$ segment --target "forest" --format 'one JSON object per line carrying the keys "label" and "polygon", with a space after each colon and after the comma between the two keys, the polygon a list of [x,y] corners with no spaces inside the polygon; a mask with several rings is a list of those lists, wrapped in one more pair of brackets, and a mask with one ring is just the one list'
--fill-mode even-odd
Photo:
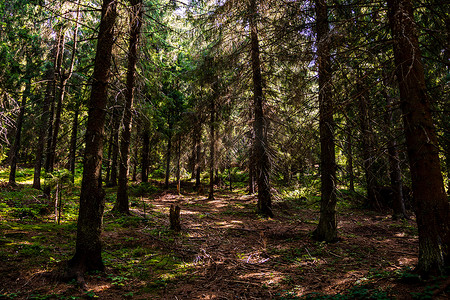
{"label": "forest", "polygon": [[445,299],[450,293],[450,2],[441,0],[120,0],[0,0],[0,299]]}

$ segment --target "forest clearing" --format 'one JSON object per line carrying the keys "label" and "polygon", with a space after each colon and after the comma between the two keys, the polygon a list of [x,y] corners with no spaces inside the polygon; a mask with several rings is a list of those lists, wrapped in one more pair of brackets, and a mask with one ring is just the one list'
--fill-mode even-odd
{"label": "forest clearing", "polygon": [[0,298],[11,299],[382,299],[447,299],[450,285],[450,2],[439,0],[125,0],[0,0]]}
{"label": "forest clearing", "polygon": [[[183,182],[183,194],[178,196],[175,186],[165,191],[161,182],[153,181],[153,185],[131,184],[131,216],[118,216],[111,212],[113,190],[108,188],[103,232],[105,272],[88,274],[84,290],[74,280],[67,282],[57,280],[55,270],[73,254],[76,228],[76,210],[79,185],[65,191],[62,197],[63,205],[60,224],[56,223],[53,211],[39,193],[25,184],[13,189],[8,188],[0,190],[0,199],[2,204],[0,246],[2,280],[0,284],[0,297],[7,299],[84,299],[88,298],[111,299],[432,299],[447,299],[449,291],[443,278],[423,280],[411,272],[417,262],[418,235],[414,220],[394,220],[385,212],[362,210],[359,202],[343,191],[338,209],[340,241],[330,244],[314,241],[310,236],[318,221],[318,196],[302,199],[287,191],[280,192],[274,202],[277,216],[271,219],[260,218],[255,211],[256,197],[239,188],[231,192],[227,189],[219,189],[214,200],[197,193],[190,182]],[[181,233],[170,229],[169,208],[172,203],[181,207]]]}

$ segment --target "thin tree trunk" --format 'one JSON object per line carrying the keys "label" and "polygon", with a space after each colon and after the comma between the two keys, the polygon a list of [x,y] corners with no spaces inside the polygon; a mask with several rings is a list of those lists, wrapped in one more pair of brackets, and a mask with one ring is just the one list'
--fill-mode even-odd
{"label": "thin tree trunk", "polygon": [[177,188],[177,194],[180,195],[181,193],[181,168],[180,164],[181,158],[181,138],[182,137],[178,136],[177,143],[177,168],[176,172]]}
{"label": "thin tree trunk", "polygon": [[142,136],[142,140],[143,144],[141,158],[141,181],[144,182],[148,182],[149,156],[150,140],[150,136],[149,131],[147,128],[143,130]]}
{"label": "thin tree trunk", "polygon": [[119,115],[120,115],[119,111],[115,108],[113,111],[113,119],[114,117],[113,126],[113,134],[112,149],[111,170],[110,180],[108,184],[108,185],[112,187],[117,186],[117,170],[119,151],[119,132],[120,124],[121,124]]}
{"label": "thin tree trunk", "polygon": [[169,187],[170,169],[171,151],[172,143],[171,145],[172,135],[172,124],[173,123],[169,122],[169,129],[168,140],[167,151],[166,164],[165,183],[165,189],[168,189]]}
{"label": "thin tree trunk", "polygon": [[330,44],[328,17],[328,10],[326,0],[316,0],[315,4],[316,16],[317,46],[317,55],[319,82],[319,123],[321,152],[320,156],[321,192],[321,203],[319,224],[312,235],[317,239],[323,241],[334,242],[337,238],[336,199],[336,164],[335,159],[334,126],[333,112],[334,114],[334,108],[332,96]]}
{"label": "thin tree trunk", "polygon": [[130,22],[130,35],[128,55],[128,62],[126,96],[123,118],[123,128],[120,146],[120,155],[117,197],[114,209],[125,214],[129,214],[129,205],[127,189],[127,181],[128,183],[127,172],[128,167],[127,165],[131,134],[131,124],[132,118],[131,109],[133,104],[135,89],[136,66],[138,58],[138,48],[143,9],[141,0],[130,0],[131,7]]}
{"label": "thin tree trunk", "polygon": [[450,214],[449,203],[444,188],[443,179],[440,167],[438,142],[432,118],[430,100],[427,94],[424,73],[414,19],[412,5],[410,0],[388,0],[388,10],[389,22],[394,42],[394,54],[397,80],[399,85],[401,106],[403,118],[407,149],[410,166],[413,194],[416,204],[416,213],[419,235],[419,258],[417,271],[425,275],[438,275],[443,274],[450,264]]}
{"label": "thin tree trunk", "polygon": [[215,106],[216,96],[218,96],[218,80],[217,76],[214,76],[213,88],[214,90],[214,96],[210,100],[210,146],[209,169],[209,190],[208,199],[213,201],[214,197],[214,176],[215,154]]}
{"label": "thin tree trunk", "polygon": [[201,146],[201,124],[200,127],[198,131],[195,136],[196,152],[196,163],[195,167],[196,171],[195,180],[196,180],[195,185],[195,189],[199,189],[201,183],[200,179],[201,173],[201,161],[202,157]]}
{"label": "thin tree trunk", "polygon": [[253,84],[254,118],[253,128],[255,133],[254,150],[256,178],[258,189],[258,199],[257,208],[259,213],[267,217],[273,217],[272,205],[269,179],[270,175],[270,165],[268,153],[267,134],[267,126],[263,109],[263,93],[261,69],[260,55],[258,35],[257,24],[256,20],[257,14],[256,0],[250,0],[250,12],[249,25],[251,33],[251,56]]}
{"label": "thin tree trunk", "polygon": [[76,25],[75,29],[73,33],[73,42],[71,59],[71,63],[68,70],[63,70],[63,65],[65,46],[65,32],[61,31],[60,37],[61,41],[59,42],[60,46],[59,54],[57,62],[57,74],[59,78],[59,90],[57,103],[54,120],[52,138],[49,158],[49,170],[53,171],[56,158],[56,148],[58,140],[58,136],[60,127],[62,110],[62,106],[65,97],[67,84],[73,74],[73,70],[75,61],[75,56],[77,49],[77,43],[79,23],[80,6],[78,1],[76,16]]}
{"label": "thin tree trunk", "polygon": [[[111,175],[111,166],[112,162],[111,158],[112,154],[112,147],[114,136],[114,128],[111,128],[108,140],[107,161],[107,165],[106,172],[105,181],[109,186]],[[113,125],[115,121],[116,120],[113,120]]]}
{"label": "thin tree trunk", "polygon": [[197,131],[194,127],[194,129],[192,132],[192,141],[193,139],[192,147],[191,162],[191,180],[193,180],[195,179],[196,161],[196,139],[195,135],[197,134]]}
{"label": "thin tree trunk", "polygon": [[395,138],[391,132],[394,128],[392,99],[386,92],[385,95],[387,103],[387,108],[385,117],[386,129],[388,153],[388,157],[390,173],[390,177],[391,187],[394,193],[393,204],[392,202],[393,214],[393,219],[407,218],[404,202],[403,195],[403,189],[402,178],[399,155],[397,149],[397,144]]}
{"label": "thin tree trunk", "polygon": [[355,192],[354,182],[355,180],[354,170],[353,163],[353,135],[352,128],[349,122],[351,121],[347,119],[346,130],[347,139],[346,144],[346,150],[347,160],[346,169],[349,182],[349,190],[353,192]]}
{"label": "thin tree trunk", "polygon": [[103,0],[102,9],[98,38],[90,100],[89,105],[88,120],[86,129],[83,177],[82,181],[78,222],[77,227],[76,250],[74,257],[68,263],[68,276],[74,276],[83,284],[82,275],[87,271],[104,270],[104,265],[101,253],[102,246],[100,237],[103,217],[105,192],[101,186],[101,169],[103,152],[104,129],[107,98],[107,91],[110,74],[110,69],[112,53],[112,49],[114,42],[114,27],[116,16],[116,0]]}
{"label": "thin tree trunk", "polygon": [[[40,176],[41,178],[42,159],[43,157],[46,140],[47,127],[49,116],[50,103],[54,101],[52,99],[53,95],[54,73],[54,68],[48,68],[46,76],[47,83],[45,96],[41,114],[39,134],[37,150],[36,151],[36,156],[34,168],[33,188],[37,189],[41,189]],[[51,54],[55,54],[56,48],[55,47]]]}
{"label": "thin tree trunk", "polygon": [[31,90],[31,78],[26,78],[25,89],[22,96],[22,102],[20,106],[19,113],[17,120],[16,127],[16,132],[14,141],[11,154],[10,172],[9,177],[9,185],[16,185],[16,172],[19,153],[21,140],[21,134],[23,125],[25,110],[26,102]]}
{"label": "thin tree trunk", "polygon": [[251,195],[255,193],[255,161],[253,148],[254,140],[254,135],[252,130],[252,135],[249,147],[249,156],[248,169],[249,173],[248,184],[249,185],[248,194]]}
{"label": "thin tree trunk", "polygon": [[370,108],[365,89],[362,85],[362,80],[358,71],[358,83],[357,85],[360,118],[361,134],[361,144],[364,170],[365,174],[367,194],[367,199],[366,206],[373,209],[379,209],[380,207],[378,200],[376,189],[378,185],[376,175],[377,172],[374,163],[375,163],[374,154],[374,144],[375,144],[373,131],[371,125]]}
{"label": "thin tree trunk", "polygon": [[79,108],[77,105],[75,108],[72,126],[71,142],[69,158],[69,168],[68,168],[72,175],[72,182],[74,182],[75,170],[76,152],[77,148],[77,144],[78,124]]}

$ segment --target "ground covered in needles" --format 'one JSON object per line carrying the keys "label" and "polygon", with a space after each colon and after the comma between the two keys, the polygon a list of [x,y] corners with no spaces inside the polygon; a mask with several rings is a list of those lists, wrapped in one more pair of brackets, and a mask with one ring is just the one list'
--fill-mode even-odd
{"label": "ground covered in needles", "polygon": [[[86,276],[87,289],[82,289],[75,281],[62,282],[49,275],[64,261],[72,257],[74,248],[79,187],[75,185],[66,185],[61,196],[62,201],[61,218],[58,225],[51,202],[41,196],[41,192],[33,190],[26,181],[15,188],[2,182],[0,190],[0,275],[0,299],[84,299],[88,298],[111,299],[432,299],[448,299],[448,278],[431,278],[423,280],[411,271],[417,261],[418,237],[414,219],[394,221],[387,212],[367,211],[349,203],[352,195],[345,191],[340,193],[339,216],[339,241],[330,245],[312,240],[310,234],[318,222],[318,195],[311,194],[304,198],[283,189],[274,189],[274,209],[276,216],[271,219],[263,219],[255,213],[256,196],[246,194],[244,187],[232,190],[218,188],[214,200],[194,191],[189,182],[184,183],[181,195],[171,189],[164,191],[158,182],[135,184],[130,187],[131,205],[131,216],[120,216],[110,212],[115,199],[114,188],[107,189],[103,236],[106,271],[102,273],[91,273]],[[171,203],[181,207],[181,233],[170,231],[169,210]]]}

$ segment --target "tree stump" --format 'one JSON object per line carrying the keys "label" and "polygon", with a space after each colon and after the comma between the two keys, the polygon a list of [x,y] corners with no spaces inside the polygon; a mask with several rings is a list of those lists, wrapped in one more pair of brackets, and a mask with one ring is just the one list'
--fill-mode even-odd
{"label": "tree stump", "polygon": [[181,230],[180,217],[180,208],[178,205],[174,206],[173,203],[170,208],[170,228],[175,231],[178,232],[182,231]]}

